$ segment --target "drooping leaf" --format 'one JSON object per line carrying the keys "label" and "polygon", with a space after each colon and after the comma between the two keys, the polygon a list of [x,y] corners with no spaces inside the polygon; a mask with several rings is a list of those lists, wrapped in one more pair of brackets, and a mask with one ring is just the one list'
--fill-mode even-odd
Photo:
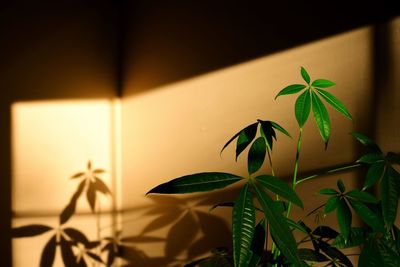
{"label": "drooping leaf", "polygon": [[86,253],[89,257],[95,261],[100,263],[104,263],[101,257],[96,254],[89,251],[86,252]]}
{"label": "drooping leaf", "polygon": [[347,118],[351,120],[352,120],[352,116],[351,115],[343,103],[338,100],[335,96],[328,92],[324,90],[318,89],[316,89],[318,93],[322,96],[323,99],[335,109]]}
{"label": "drooping leaf", "polygon": [[371,164],[375,163],[379,161],[383,161],[384,159],[382,154],[380,153],[369,153],[364,155],[357,160],[357,162]]}
{"label": "drooping leaf", "polygon": [[327,214],[331,212],[336,209],[340,200],[340,198],[336,196],[333,196],[329,198],[325,205],[324,212]]}
{"label": "drooping leaf", "polygon": [[384,232],[384,226],[381,220],[377,214],[375,213],[364,204],[361,202],[350,199],[349,199],[351,205],[355,212],[359,215],[361,219],[375,231]]}
{"label": "drooping leaf", "polygon": [[327,238],[331,239],[335,238],[340,234],[329,226],[321,225],[322,226],[318,226],[315,230],[313,230],[312,234],[316,236],[318,236],[322,238]]}
{"label": "drooping leaf", "polygon": [[93,186],[96,191],[99,191],[104,194],[111,194],[111,192],[107,186],[102,180],[97,177],[95,177],[95,182],[94,180]]}
{"label": "drooping leaf", "polygon": [[339,234],[335,239],[332,244],[334,246],[341,249],[355,247],[360,245],[366,242],[367,237],[367,233],[366,228],[362,227],[352,227],[350,231],[350,235],[347,241],[342,234]]}
{"label": "drooping leaf", "polygon": [[233,207],[235,203],[233,202],[221,202],[223,203],[218,203],[212,206],[209,210],[209,212],[213,211],[215,208],[220,207]]}
{"label": "drooping leaf", "polygon": [[[247,137],[248,135],[248,139],[251,139],[246,146],[246,147],[244,147],[242,151],[246,148],[248,144],[252,143],[251,142],[254,138],[255,137],[258,125],[258,123],[254,123],[246,127],[234,135],[222,148],[220,153],[222,153],[227,146],[234,140],[243,132],[244,132]],[[238,155],[238,148],[236,148],[236,158]]]}
{"label": "drooping leaf", "polygon": [[89,244],[89,240],[88,239],[85,235],[85,234],[78,230],[73,228],[66,228],[63,230],[65,234],[67,234],[72,240],[80,243],[86,246],[87,245]]}
{"label": "drooping leaf", "polygon": [[340,201],[338,202],[336,210],[337,218],[341,234],[343,235],[346,240],[349,236],[350,231],[351,227],[352,215],[350,209],[348,205],[344,199],[340,199]]}
{"label": "drooping leaf", "polygon": [[328,143],[331,131],[331,127],[330,120],[328,112],[326,108],[318,96],[315,92],[312,92],[312,109],[315,120],[321,136],[325,143],[326,144]]}
{"label": "drooping leaf", "polygon": [[260,220],[260,222],[256,225],[255,230],[253,236],[251,247],[252,255],[250,262],[248,266],[251,267],[253,266],[256,267],[260,261],[263,255],[265,245],[266,235],[266,229],[265,220],[264,218]]}
{"label": "drooping leaf", "polygon": [[324,188],[323,190],[322,188],[319,192],[319,194],[328,195],[337,195],[340,193],[335,190],[330,188]]}
{"label": "drooping leaf", "polygon": [[247,128],[239,134],[239,136],[237,140],[236,153],[236,161],[238,157],[241,153],[242,153],[253,140],[255,138],[257,126],[255,128]]}
{"label": "drooping leaf", "polygon": [[254,187],[258,199],[264,211],[265,216],[269,223],[272,235],[279,249],[283,254],[290,262],[296,266],[301,266],[303,264],[298,255],[296,242],[285,218],[276,207],[273,200],[260,188],[256,184]]}
{"label": "drooping leaf", "polygon": [[213,172],[207,172],[205,173],[201,173],[189,175],[174,179],[168,182],[161,184],[150,190],[147,194],[153,193],[170,194],[181,194],[199,192],[203,192],[210,191],[223,188],[234,183],[239,181],[243,179],[242,177],[235,175],[227,173]]}
{"label": "drooping leaf", "polygon": [[301,76],[303,77],[304,81],[306,81],[307,84],[310,84],[310,77],[308,73],[304,67],[301,67]]}
{"label": "drooping leaf", "polygon": [[322,262],[329,261],[329,260],[326,256],[319,252],[311,249],[304,248],[300,248],[299,251],[299,255],[302,260],[314,262]]}
{"label": "drooping leaf", "polygon": [[328,243],[322,240],[318,240],[318,247],[327,255],[333,259],[338,259],[343,266],[349,267],[353,267],[353,265],[349,259],[339,250],[337,248],[333,247]]}
{"label": "drooping leaf", "polygon": [[308,229],[307,229],[302,225],[304,224],[298,223],[289,218],[287,218],[287,221],[290,228],[292,228],[292,230],[296,229],[305,234],[309,234]]}
{"label": "drooping leaf", "polygon": [[266,152],[266,143],[264,137],[260,137],[255,140],[250,148],[248,155],[248,171],[250,175],[259,170],[263,164],[265,158]]}
{"label": "drooping leaf", "polygon": [[12,229],[12,236],[13,238],[17,238],[30,237],[40,235],[49,231],[53,229],[54,228],[44,225],[36,224],[33,224],[29,225],[18,227]]}
{"label": "drooping leaf", "polygon": [[284,198],[302,208],[304,207],[302,202],[300,198],[299,198],[294,190],[283,181],[277,177],[268,175],[261,175],[255,178],[263,187],[264,187],[274,193]]}
{"label": "drooping leaf", "polygon": [[301,94],[297,99],[295,103],[295,115],[300,128],[304,127],[303,126],[307,120],[310,113],[311,107],[311,99],[310,92],[307,90]]}
{"label": "drooping leaf", "polygon": [[96,192],[92,182],[91,181],[86,192],[87,200],[88,202],[93,213],[94,211],[95,213],[96,196]]}
{"label": "drooping leaf", "polygon": [[306,88],[306,85],[300,84],[294,84],[290,85],[281,90],[275,97],[276,100],[279,96],[284,95],[294,94],[299,92],[305,88]]}
{"label": "drooping leaf", "polygon": [[56,250],[56,236],[53,236],[47,243],[44,248],[41,255],[40,266],[41,267],[52,267],[54,262]]}
{"label": "drooping leaf", "polygon": [[364,189],[368,188],[372,186],[379,180],[380,180],[384,172],[385,168],[386,165],[384,161],[378,161],[380,162],[376,162],[371,165],[370,166],[368,170],[364,184]]}
{"label": "drooping leaf", "polygon": [[68,204],[63,210],[60,215],[59,219],[60,221],[60,225],[65,224],[72,216],[75,213],[77,201],[80,196],[82,193],[85,186],[86,180],[82,180],[84,181],[81,181],[76,191]]}
{"label": "drooping leaf", "polygon": [[396,172],[393,168],[389,166],[386,170],[381,181],[380,193],[381,199],[382,208],[383,216],[385,223],[388,229],[392,227],[397,215],[397,211],[399,198],[400,194],[400,182],[399,184],[400,178],[396,176]]}
{"label": "drooping leaf", "polygon": [[261,136],[264,137],[267,142],[267,146],[268,145],[270,150],[272,150],[273,146],[273,138],[277,139],[276,138],[276,134],[271,122],[270,121],[266,121],[258,120],[259,121],[261,126],[260,128]]}
{"label": "drooping leaf", "polygon": [[367,147],[373,151],[377,152],[378,153],[382,153],[381,150],[377,144],[371,139],[360,133],[356,132],[353,132],[351,133],[354,138],[362,144]]}
{"label": "drooping leaf", "polygon": [[291,138],[291,136],[288,131],[278,124],[278,123],[271,121],[272,127],[277,130],[289,137]]}
{"label": "drooping leaf", "polygon": [[77,266],[77,261],[72,249],[72,244],[62,236],[61,237],[60,243],[61,247],[61,251],[62,259],[64,263],[64,265],[70,267],[70,266],[73,267]]}
{"label": "drooping leaf", "polygon": [[312,86],[318,88],[326,88],[331,87],[337,85],[333,82],[325,79],[317,79],[313,81]]}
{"label": "drooping leaf", "polygon": [[344,193],[346,189],[345,190],[345,186],[342,180],[338,179],[340,180],[337,180],[337,186],[342,194],[343,193]]}
{"label": "drooping leaf", "polygon": [[252,239],[254,234],[255,228],[255,211],[254,206],[252,200],[252,194],[247,183],[242,189],[233,209],[232,218],[233,243],[234,255],[234,261],[235,267],[246,267],[250,260]]}
{"label": "drooping leaf", "polygon": [[359,189],[354,189],[345,194],[347,195],[347,196],[359,201],[369,203],[377,203],[378,201],[374,196],[367,192],[358,190]]}

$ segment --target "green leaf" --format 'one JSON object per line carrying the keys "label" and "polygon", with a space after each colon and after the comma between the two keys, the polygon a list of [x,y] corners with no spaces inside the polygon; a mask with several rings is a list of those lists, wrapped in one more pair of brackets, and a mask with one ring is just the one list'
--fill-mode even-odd
{"label": "green leaf", "polygon": [[321,136],[326,144],[328,143],[331,131],[331,128],[329,115],[326,109],[326,108],[318,96],[315,92],[312,92],[312,109],[315,120],[319,130]]}
{"label": "green leaf", "polygon": [[297,252],[297,247],[296,242],[285,218],[280,212],[274,204],[274,201],[261,189],[257,185],[253,185],[258,199],[264,211],[266,219],[269,221],[270,229],[275,241],[278,248],[289,261],[296,266],[302,266],[302,263]]}
{"label": "green leaf", "polygon": [[266,237],[265,224],[265,220],[264,218],[260,220],[260,221],[256,226],[254,233],[251,247],[252,255],[250,262],[248,266],[252,266],[256,267],[263,255]]}
{"label": "green leaf", "polygon": [[295,191],[283,181],[277,177],[268,175],[261,175],[255,178],[263,187],[264,187],[274,193],[284,198],[302,208],[303,208],[303,204],[301,200],[297,195]]}
{"label": "green leaf", "polygon": [[312,86],[318,88],[326,88],[331,87],[337,85],[333,82],[325,79],[317,79],[313,81]]}
{"label": "green leaf", "polygon": [[311,107],[311,100],[310,93],[308,90],[304,92],[297,98],[295,105],[295,115],[300,128],[302,128],[305,123],[307,120],[310,113]]}
{"label": "green leaf", "polygon": [[276,96],[275,99],[282,95],[286,95],[298,93],[299,92],[305,88],[306,88],[306,85],[300,84],[293,84],[291,85],[290,85],[281,90]]}
{"label": "green leaf", "polygon": [[335,238],[339,235],[339,233],[330,227],[322,225],[320,226],[318,226],[312,233],[312,235],[314,235],[318,236],[322,238],[334,239]]}
{"label": "green leaf", "polygon": [[235,202],[232,215],[233,246],[234,252],[234,261],[235,267],[243,267],[247,266],[250,260],[251,252],[250,250],[255,229],[255,209],[252,200],[252,194],[247,183],[242,189],[238,198]]}
{"label": "green leaf", "polygon": [[296,229],[303,233],[308,235],[309,232],[307,230],[302,224],[296,222],[289,218],[287,218],[288,225],[289,225],[291,229],[292,227],[292,230]]}
{"label": "green leaf", "polygon": [[366,179],[365,180],[363,190],[372,186],[379,180],[380,180],[384,172],[385,168],[386,165],[384,161],[379,161],[377,162],[376,162],[371,165],[370,166],[366,175]]}
{"label": "green leaf", "polygon": [[370,153],[365,155],[364,155],[357,160],[357,162],[369,164],[372,164],[379,161],[383,161],[384,159],[382,154],[378,153]]}
{"label": "green leaf", "polygon": [[276,139],[276,135],[275,131],[272,126],[272,124],[270,121],[266,121],[258,120],[261,125],[260,130],[261,136],[265,138],[270,149],[272,150],[273,146],[273,138]]}
{"label": "green leaf", "polygon": [[331,212],[336,209],[340,200],[340,198],[335,196],[331,197],[330,197],[326,203],[324,210],[325,213],[327,214]]}
{"label": "green leaf", "polygon": [[15,238],[30,237],[40,235],[49,231],[53,229],[54,228],[48,227],[50,226],[36,224],[32,224],[30,225],[23,226],[21,227],[17,227],[12,229],[12,237]]}
{"label": "green leaf", "polygon": [[279,131],[287,136],[291,138],[291,136],[287,130],[286,130],[281,126],[277,123],[272,121],[271,120],[272,127]]}
{"label": "green leaf", "polygon": [[352,227],[350,231],[350,235],[347,241],[342,234],[339,234],[335,239],[332,244],[334,246],[341,249],[347,248],[356,247],[366,242],[367,234],[367,230],[363,227]]}
{"label": "green leaf", "polygon": [[395,245],[393,241],[389,239],[386,239],[382,238],[378,240],[377,241],[378,249],[380,254],[381,254],[384,264],[383,266],[394,267],[399,267],[400,265],[400,256],[398,251],[396,251]]}
{"label": "green leaf", "polygon": [[304,67],[301,67],[301,76],[303,77],[304,81],[306,81],[307,84],[310,84],[310,77],[308,73]]}
{"label": "green leaf", "polygon": [[203,192],[210,191],[223,188],[234,183],[239,181],[243,179],[242,177],[235,175],[227,173],[213,172],[204,172],[206,173],[201,173],[189,175],[174,179],[168,182],[161,184],[150,190],[147,194],[153,193],[166,194],[181,194],[199,192]]}
{"label": "green leaf", "polygon": [[[240,153],[249,145],[254,138],[256,134],[258,125],[258,122],[250,125],[246,127],[237,133],[225,144],[220,153],[222,153],[225,148],[234,140],[239,136],[236,149],[236,159]],[[241,139],[240,142],[240,146],[239,143],[239,139]]]}
{"label": "green leaf", "polygon": [[248,155],[248,171],[250,175],[259,170],[263,164],[265,158],[266,152],[266,143],[264,137],[260,137],[255,140],[250,148]]}
{"label": "green leaf", "polygon": [[322,262],[329,261],[329,259],[324,255],[317,251],[310,249],[304,248],[300,248],[298,251],[300,258],[303,260],[314,262]]}
{"label": "green leaf", "polygon": [[378,201],[374,196],[367,192],[363,191],[359,191],[358,189],[354,189],[345,194],[347,195],[347,196],[359,201],[369,203],[377,203]]}
{"label": "green leaf", "polygon": [[391,164],[395,164],[400,165],[400,155],[392,152],[388,152],[386,157],[387,161]]}
{"label": "green leaf", "polygon": [[372,239],[364,246],[359,258],[359,265],[357,266],[379,267],[386,267],[380,254],[376,243]]}
{"label": "green leaf", "polygon": [[325,242],[322,240],[318,240],[318,247],[327,255],[333,259],[336,259],[340,261],[341,265],[338,266],[354,267],[353,266],[351,262],[341,251],[336,248],[331,246],[329,243]]}
{"label": "green leaf", "polygon": [[328,188],[324,188],[326,189],[321,189],[319,192],[319,194],[326,195],[337,195],[340,193],[336,191],[336,190]]}
{"label": "green leaf", "polygon": [[335,109],[342,114],[347,118],[351,120],[352,120],[351,114],[349,112],[343,103],[336,98],[335,96],[328,92],[324,90],[318,89],[316,89],[318,93],[322,96],[323,99]]}
{"label": "green leaf", "polygon": [[40,263],[40,267],[52,267],[54,262],[56,250],[56,244],[57,246],[56,240],[56,236],[54,235],[47,243],[44,248],[42,253]]}
{"label": "green leaf", "polygon": [[377,144],[371,139],[360,133],[356,132],[352,132],[353,137],[362,144],[367,147],[373,151],[377,152],[378,153],[382,153],[381,150]]}
{"label": "green leaf", "polygon": [[343,193],[345,192],[345,186],[342,180],[338,179],[340,180],[337,180],[337,186],[342,194]]}
{"label": "green leaf", "polygon": [[382,207],[383,217],[386,225],[389,230],[392,227],[397,215],[398,200],[400,195],[400,188],[399,177],[396,175],[397,173],[392,167],[388,166],[385,172],[381,181],[380,194]]}
{"label": "green leaf", "polygon": [[361,202],[350,199],[349,200],[351,205],[355,212],[359,215],[361,219],[375,231],[384,232],[384,227],[382,222],[378,215],[375,213],[364,204]]}
{"label": "green leaf", "polygon": [[348,205],[344,199],[340,199],[340,201],[338,202],[336,210],[337,218],[341,234],[343,235],[346,240],[348,239],[351,227],[352,215],[350,209]]}

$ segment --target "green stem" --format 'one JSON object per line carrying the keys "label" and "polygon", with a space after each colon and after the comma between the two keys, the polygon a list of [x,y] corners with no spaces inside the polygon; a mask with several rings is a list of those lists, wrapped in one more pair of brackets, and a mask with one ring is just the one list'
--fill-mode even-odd
{"label": "green stem", "polygon": [[316,174],[308,176],[300,180],[296,181],[296,186],[301,183],[306,181],[309,180],[316,178],[316,177],[324,175],[338,172],[343,171],[354,168],[362,166],[362,164],[360,163],[353,163],[349,164],[346,164],[336,168],[328,170],[326,170]]}
{"label": "green stem", "polygon": [[[292,185],[293,190],[295,190],[297,183],[298,165],[299,161],[301,144],[302,140],[302,133],[303,129],[301,128],[300,127],[299,133],[297,145],[296,155],[295,162],[294,170],[293,174]],[[292,204],[290,201],[288,204],[288,209],[286,215],[288,217],[289,217],[291,209]]]}

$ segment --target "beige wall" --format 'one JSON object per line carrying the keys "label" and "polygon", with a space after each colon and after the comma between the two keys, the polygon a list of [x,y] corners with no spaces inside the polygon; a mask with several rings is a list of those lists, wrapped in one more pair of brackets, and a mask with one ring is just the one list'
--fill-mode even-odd
{"label": "beige wall", "polygon": [[[235,133],[258,118],[274,120],[286,127],[293,136],[292,140],[280,135],[273,154],[276,173],[285,177],[291,173],[293,166],[297,128],[293,111],[294,97],[283,97],[275,101],[274,97],[280,89],[291,83],[301,83],[299,72],[300,66],[307,68],[312,78],[326,78],[335,81],[337,86],[330,90],[348,106],[355,122],[348,121],[329,107],[333,129],[329,147],[325,152],[313,119],[306,124],[300,166],[301,171],[308,171],[318,168],[351,162],[359,155],[360,148],[348,133],[356,129],[371,134],[374,124],[372,110],[374,94],[374,27],[365,27],[315,42],[179,82],[143,91],[135,87],[136,81],[143,78],[130,68],[136,63],[132,61],[126,63],[124,95],[122,103],[122,208],[127,211],[123,214],[123,229],[132,234],[151,233],[148,228],[153,229],[153,235],[170,237],[167,244],[156,244],[151,248],[143,247],[148,255],[155,257],[171,257],[183,252],[178,258],[185,259],[187,250],[169,251],[167,246],[179,246],[183,243],[190,248],[194,240],[177,240],[171,234],[178,222],[187,221],[170,218],[176,211],[167,204],[179,200],[163,201],[144,196],[145,192],[160,183],[187,174],[206,171],[220,171],[246,175],[245,154],[235,163],[233,155],[234,147],[228,148],[220,158],[219,152],[223,144]],[[317,190],[336,182],[337,176],[298,187],[308,212],[324,199],[314,194]],[[186,201],[178,202],[192,214],[205,209],[196,205],[199,201],[195,196]],[[359,177],[356,173],[341,177],[348,186],[355,186]],[[211,235],[200,228],[195,234],[200,237],[205,234],[208,240],[215,240],[215,236]],[[225,195],[214,193],[215,200],[232,200],[232,194]],[[211,215],[229,216],[229,210],[220,210]],[[221,244],[230,245],[229,237],[224,240],[218,237]],[[136,215],[137,210],[143,210],[143,216]],[[190,256],[198,256],[201,251],[195,251]],[[211,249],[216,245],[203,243]],[[161,205],[158,211],[155,202]],[[206,194],[197,197],[206,198]],[[195,216],[198,225],[200,219]]]}

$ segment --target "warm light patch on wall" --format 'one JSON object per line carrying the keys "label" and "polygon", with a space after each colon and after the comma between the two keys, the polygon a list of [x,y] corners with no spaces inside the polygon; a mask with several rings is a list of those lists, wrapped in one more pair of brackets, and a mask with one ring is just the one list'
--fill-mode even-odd
{"label": "warm light patch on wall", "polygon": [[[98,174],[108,187],[113,190],[115,177],[114,164],[114,142],[115,138],[114,125],[115,102],[107,100],[74,101],[49,101],[19,102],[12,105],[12,128],[13,212],[13,227],[37,223],[57,227],[59,222],[59,214],[69,202],[79,183],[80,179],[69,179],[73,174],[86,170],[89,159],[93,168],[106,169],[105,173]],[[91,213],[86,199],[86,195],[82,194],[76,205],[76,213],[66,225],[78,228],[92,239],[97,238],[96,226],[100,223],[102,234],[109,234],[113,224],[112,218],[109,213],[113,206],[111,197],[97,194],[100,198],[101,210],[108,213],[102,216],[98,223],[96,216]],[[38,266],[41,253],[48,239],[48,234],[37,238],[21,239],[13,239],[14,258],[14,266]],[[25,251],[29,251],[30,257],[26,257]],[[33,259],[37,262],[32,264]]]}

